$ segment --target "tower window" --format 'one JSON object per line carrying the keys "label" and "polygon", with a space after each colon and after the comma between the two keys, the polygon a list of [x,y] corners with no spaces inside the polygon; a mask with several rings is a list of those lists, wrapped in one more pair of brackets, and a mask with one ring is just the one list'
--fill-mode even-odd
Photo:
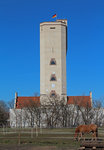
{"label": "tower window", "polygon": [[50,29],[55,29],[55,27],[50,27]]}
{"label": "tower window", "polygon": [[56,97],[56,93],[55,90],[52,90],[50,93],[50,97]]}
{"label": "tower window", "polygon": [[50,80],[51,81],[56,81],[56,77],[55,74],[52,74]]}
{"label": "tower window", "polygon": [[56,65],[56,61],[55,58],[52,58],[50,62],[50,65]]}

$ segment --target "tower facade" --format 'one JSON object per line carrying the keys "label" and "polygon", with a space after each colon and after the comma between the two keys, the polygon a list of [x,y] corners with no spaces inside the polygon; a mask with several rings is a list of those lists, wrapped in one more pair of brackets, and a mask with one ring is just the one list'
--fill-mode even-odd
{"label": "tower facade", "polygon": [[47,96],[51,96],[50,97],[59,95],[60,98],[65,98],[65,101],[67,101],[67,97],[66,82],[66,61],[67,43],[67,20],[57,20],[54,22],[44,22],[40,23],[40,101],[42,105],[47,98]]}

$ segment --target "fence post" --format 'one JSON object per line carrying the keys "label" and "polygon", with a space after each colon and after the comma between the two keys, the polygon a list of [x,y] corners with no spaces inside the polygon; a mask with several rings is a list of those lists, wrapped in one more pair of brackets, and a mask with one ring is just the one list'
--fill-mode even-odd
{"label": "fence post", "polygon": [[31,128],[31,138],[33,138],[33,128]]}
{"label": "fence post", "polygon": [[36,137],[38,137],[38,135],[37,124],[36,125]]}
{"label": "fence post", "polygon": [[5,135],[4,124],[3,126],[3,135]]}
{"label": "fence post", "polygon": [[40,134],[42,134],[42,127],[40,125]]}
{"label": "fence post", "polygon": [[20,140],[21,136],[20,131],[19,129],[18,138],[18,143],[20,146]]}

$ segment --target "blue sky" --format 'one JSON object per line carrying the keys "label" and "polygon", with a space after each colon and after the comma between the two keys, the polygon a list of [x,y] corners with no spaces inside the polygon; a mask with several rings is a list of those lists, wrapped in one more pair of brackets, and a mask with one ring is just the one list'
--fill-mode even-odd
{"label": "blue sky", "polygon": [[67,95],[89,95],[89,91],[92,91],[93,99],[97,99],[104,98],[104,1],[102,0],[46,0],[0,0],[0,100],[8,101],[14,98],[15,91],[17,91],[19,96],[33,96],[35,91],[36,92],[40,93],[40,53],[39,28],[40,22],[49,21],[54,21],[51,16],[57,13],[58,19],[64,19],[64,18],[68,20],[68,40],[67,63]]}

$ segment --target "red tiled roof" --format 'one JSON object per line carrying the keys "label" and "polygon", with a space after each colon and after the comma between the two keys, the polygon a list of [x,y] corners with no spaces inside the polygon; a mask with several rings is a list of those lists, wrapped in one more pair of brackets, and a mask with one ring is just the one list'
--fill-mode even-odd
{"label": "red tiled roof", "polygon": [[16,108],[19,109],[24,108],[22,107],[32,106],[34,104],[39,105],[40,103],[40,97],[17,97],[16,102]]}
{"label": "red tiled roof", "polygon": [[91,107],[91,100],[90,96],[67,96],[67,103],[69,104],[73,104],[84,107]]}
{"label": "red tiled roof", "polygon": [[[20,109],[24,107],[31,106],[34,104],[38,105],[39,107],[40,103],[40,97],[17,97],[16,102],[16,109]],[[91,107],[91,101],[90,96],[67,96],[67,104],[74,104],[80,106],[85,107],[89,106],[87,107]]]}

